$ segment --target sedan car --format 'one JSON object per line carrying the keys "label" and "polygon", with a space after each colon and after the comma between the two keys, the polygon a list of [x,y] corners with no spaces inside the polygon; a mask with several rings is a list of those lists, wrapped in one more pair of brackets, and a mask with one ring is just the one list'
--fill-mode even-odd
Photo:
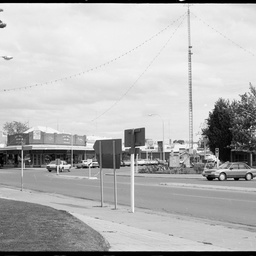
{"label": "sedan car", "polygon": [[88,166],[87,160],[81,160],[76,166],[76,168],[81,169],[79,168],[84,168]]}
{"label": "sedan car", "polygon": [[228,178],[233,178],[234,180],[238,180],[242,178],[246,180],[250,180],[256,177],[256,169],[252,168],[245,163],[241,162],[225,162],[225,163],[219,166],[219,168],[215,169],[205,169],[202,174],[205,177],[209,180],[212,180],[216,178],[221,181],[225,180]]}
{"label": "sedan car", "polygon": [[[71,166],[70,164],[67,164],[67,162],[62,160],[61,159],[59,167],[59,171],[62,172],[65,170],[68,170],[66,171],[70,172]],[[52,161],[46,166],[46,167],[49,172],[54,171],[52,170],[57,171],[57,164],[56,160]]]}
{"label": "sedan car", "polygon": [[96,160],[92,159],[89,159],[85,160],[81,160],[81,162],[77,164],[77,166],[75,167],[80,168],[87,168],[91,167],[92,168],[99,167],[99,164]]}

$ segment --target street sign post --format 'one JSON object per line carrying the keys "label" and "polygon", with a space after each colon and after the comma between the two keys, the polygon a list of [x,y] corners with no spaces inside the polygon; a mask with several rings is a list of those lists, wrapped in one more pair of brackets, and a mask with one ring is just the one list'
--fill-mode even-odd
{"label": "street sign post", "polygon": [[217,159],[217,169],[219,166],[219,148],[215,148],[215,155]]}
{"label": "street sign post", "polygon": [[89,177],[87,178],[91,179],[91,169],[92,163],[92,159],[87,159],[87,161],[89,165],[89,175],[88,173]]}
{"label": "street sign post", "polygon": [[30,146],[22,145],[21,148],[21,192],[23,189],[23,176],[24,162],[23,155],[24,155],[23,151],[26,150],[31,150],[32,148],[32,146]]}
{"label": "street sign post", "polygon": [[56,167],[57,175],[59,175],[59,172],[61,161],[60,159],[56,159]]}
{"label": "street sign post", "polygon": [[22,145],[21,154],[21,192],[23,189],[23,147]]}
{"label": "street sign post", "polygon": [[122,140],[120,139],[116,139],[112,140],[99,140],[95,141],[95,143],[93,147],[95,151],[97,160],[98,160],[100,166],[101,192],[101,207],[103,207],[103,174],[102,169],[105,168],[110,169],[108,168],[113,168],[114,172],[114,192],[115,210],[117,207],[117,192],[116,173],[116,169],[120,169],[120,164],[122,149]]}
{"label": "street sign post", "polygon": [[130,175],[131,185],[130,189],[131,195],[131,212],[134,213],[134,160],[135,148],[140,146],[144,146],[145,144],[145,128],[138,128],[134,129],[131,129],[125,130],[124,134],[125,142],[125,147],[130,147],[130,151],[131,157],[130,156],[131,166],[131,171]]}
{"label": "street sign post", "polygon": [[215,148],[215,155],[218,159],[219,157],[219,148]]}

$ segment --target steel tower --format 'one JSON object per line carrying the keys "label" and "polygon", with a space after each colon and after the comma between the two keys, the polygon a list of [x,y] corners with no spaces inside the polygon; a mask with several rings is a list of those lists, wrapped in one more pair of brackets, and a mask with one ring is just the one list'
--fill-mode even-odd
{"label": "steel tower", "polygon": [[193,54],[191,51],[192,46],[191,45],[190,26],[190,13],[189,4],[188,6],[188,10],[187,14],[188,20],[188,77],[189,95],[189,148],[192,149],[193,149],[193,110],[192,93],[192,72],[191,55]]}

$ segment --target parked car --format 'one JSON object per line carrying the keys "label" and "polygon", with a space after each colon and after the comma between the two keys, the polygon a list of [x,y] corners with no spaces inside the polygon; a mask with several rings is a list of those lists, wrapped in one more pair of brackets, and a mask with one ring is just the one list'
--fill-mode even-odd
{"label": "parked car", "polygon": [[77,168],[87,168],[91,167],[92,168],[99,167],[99,164],[96,160],[92,159],[94,160],[90,159],[86,159],[88,160],[81,160],[81,162],[77,164]]}
{"label": "parked car", "polygon": [[[59,171],[62,172],[65,170],[67,170],[69,173],[71,169],[71,164],[67,164],[67,162],[62,160],[61,159],[59,167]],[[52,161],[46,166],[46,167],[49,172],[53,171],[57,171],[57,165],[56,160]]]}
{"label": "parked car", "polygon": [[202,175],[208,179],[208,180],[212,180],[216,178],[217,178],[221,181],[225,180],[228,178],[234,178],[234,180],[238,180],[241,178],[248,180],[250,180],[256,177],[256,169],[252,168],[245,163],[241,162],[225,162],[217,168],[213,169],[204,169]]}
{"label": "parked car", "polygon": [[126,166],[130,166],[131,164],[130,160],[121,160],[121,166],[125,167]]}
{"label": "parked car", "polygon": [[85,166],[88,166],[87,160],[81,160],[76,166],[76,168],[79,168],[77,169],[81,168],[85,168]]}
{"label": "parked car", "polygon": [[96,168],[99,167],[99,163],[96,161],[92,161],[92,165],[91,166],[92,168]]}

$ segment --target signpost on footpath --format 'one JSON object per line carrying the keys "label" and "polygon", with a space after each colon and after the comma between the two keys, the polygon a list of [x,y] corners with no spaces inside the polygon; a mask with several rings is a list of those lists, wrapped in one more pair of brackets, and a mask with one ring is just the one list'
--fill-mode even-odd
{"label": "signpost on footpath", "polygon": [[22,145],[21,148],[21,192],[23,189],[23,174],[24,170],[23,172],[24,166],[24,156],[23,158],[24,152],[22,151],[27,150],[31,150],[32,148],[32,146],[26,146]]}
{"label": "signpost on footpath", "polygon": [[114,197],[115,209],[117,209],[117,190],[116,173],[116,169],[120,169],[120,158],[122,151],[122,140],[120,139],[116,139],[112,140],[97,140],[94,145],[93,147],[95,151],[97,159],[99,163],[100,167],[100,171],[101,203],[101,207],[103,207],[103,173],[102,169],[104,168],[109,169],[109,168],[113,168],[114,172]]}
{"label": "signpost on footpath", "polygon": [[59,175],[59,172],[61,161],[60,159],[56,159],[56,167],[57,175]]}
{"label": "signpost on footpath", "polygon": [[133,129],[125,130],[125,135],[124,133],[125,141],[125,147],[130,147],[130,152],[131,170],[130,174],[131,184],[130,186],[131,212],[134,213],[134,160],[135,148],[140,146],[144,146],[145,144],[145,128],[136,128],[138,129]]}
{"label": "signpost on footpath", "polygon": [[87,159],[88,164],[89,168],[88,178],[91,179],[91,169],[92,163],[92,159]]}
{"label": "signpost on footpath", "polygon": [[217,159],[217,168],[219,168],[219,148],[215,148],[215,155]]}

